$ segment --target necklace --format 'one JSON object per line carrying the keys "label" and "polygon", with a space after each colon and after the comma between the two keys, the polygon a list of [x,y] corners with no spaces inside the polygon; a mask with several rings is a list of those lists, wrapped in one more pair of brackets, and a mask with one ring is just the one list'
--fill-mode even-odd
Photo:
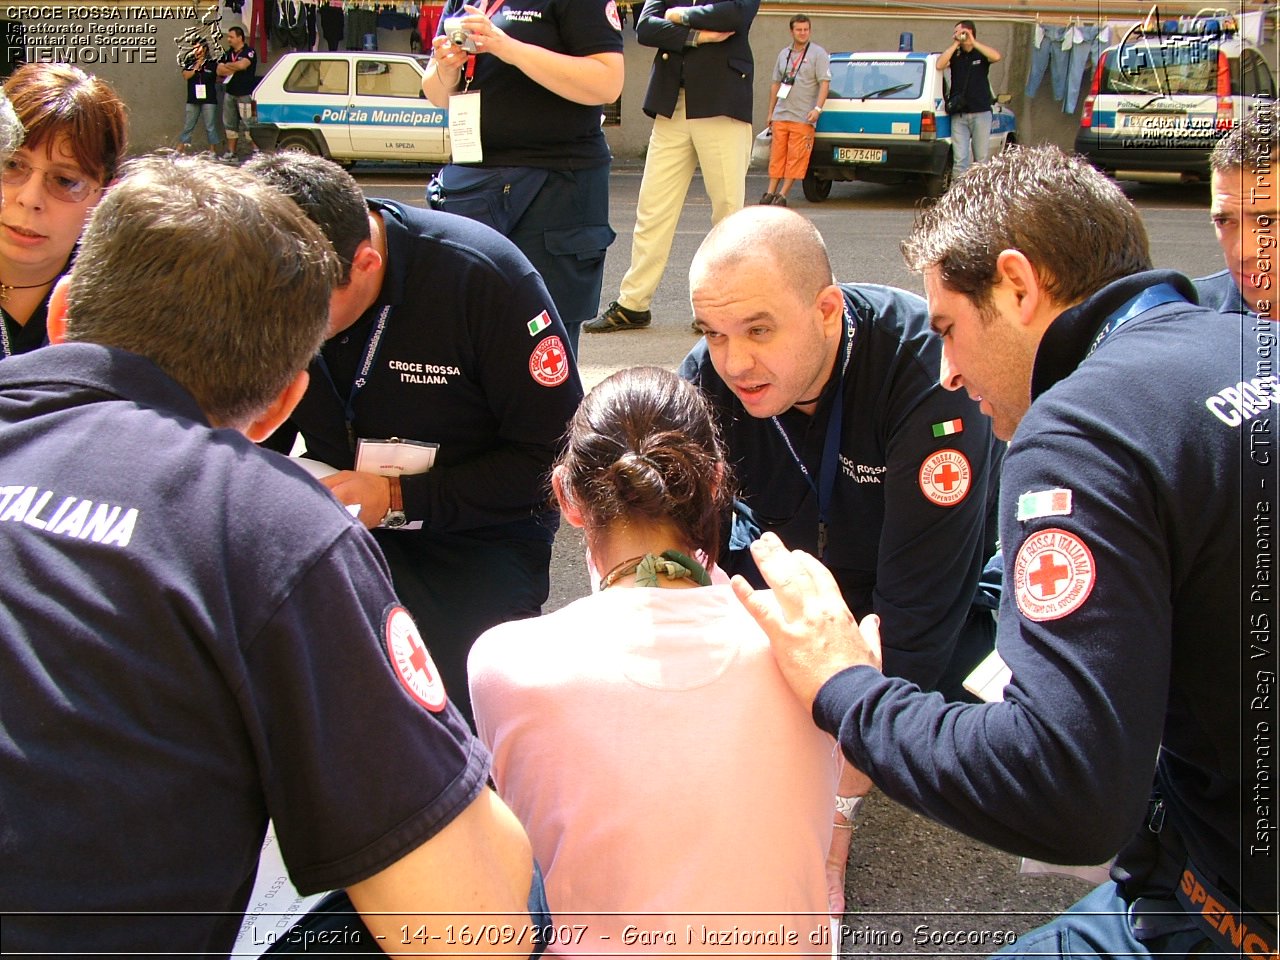
{"label": "necklace", "polygon": [[53,283],[62,274],[59,274],[49,280],[39,283],[24,285],[12,285],[6,284],[0,281],[0,302],[7,302],[10,291],[19,290],[32,289],[46,286]]}
{"label": "necklace", "polygon": [[636,585],[640,587],[659,587],[658,576],[672,580],[691,579],[700,586],[711,586],[711,580],[705,568],[695,560],[676,550],[667,550],[658,555],[651,553],[625,560],[610,570],[600,581],[599,591],[609,588],[622,578],[631,574],[636,573]]}

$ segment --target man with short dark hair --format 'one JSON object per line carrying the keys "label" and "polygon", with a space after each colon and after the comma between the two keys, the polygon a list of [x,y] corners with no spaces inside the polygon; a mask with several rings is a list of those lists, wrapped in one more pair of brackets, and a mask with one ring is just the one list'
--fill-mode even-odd
{"label": "man with short dark hair", "polygon": [[[1274,956],[1277,895],[1271,778],[1277,717],[1277,596],[1269,570],[1278,474],[1274,409],[1280,401],[1272,332],[1195,305],[1191,281],[1171,271],[1153,271],[1141,217],[1115,184],[1083,161],[1047,146],[1002,153],[955,182],[938,204],[923,211],[903,247],[909,266],[923,272],[933,328],[942,342],[941,383],[979,398],[999,437],[1011,439],[1003,470],[1000,518],[1005,584],[996,646],[1012,673],[999,703],[947,705],[880,671],[876,622],[855,624],[829,575],[814,561],[766,536],[755,552],[774,594],[757,593],[738,581],[739,594],[769,633],[783,673],[823,729],[838,735],[845,755],[893,799],[984,842],[1024,856],[1070,865],[1115,859],[1111,878],[1067,913],[1002,951],[1003,956]],[[1089,244],[1062,229],[1063,218],[1091,225]]]}
{"label": "man with short dark hair", "polygon": [[1211,219],[1227,268],[1194,281],[1202,304],[1224,312],[1255,315],[1272,321],[1277,318],[1273,288],[1280,264],[1275,263],[1280,251],[1280,141],[1276,130],[1277,116],[1274,104],[1265,103],[1220,139],[1211,154]]}
{"label": "man with short dark hair", "polygon": [[528,899],[537,893],[529,844],[515,818],[486,785],[488,757],[449,702],[417,625],[397,600],[373,538],[300,467],[255,445],[287,416],[307,387],[306,366],[323,339],[337,265],[320,231],[278,192],[211,161],[150,157],[131,163],[94,212],[69,282],[58,285],[49,315],[52,346],[0,363],[0,669],[1,906],[5,950],[23,954],[227,955],[242,923],[269,817],[292,880],[304,894],[344,887],[373,934],[394,954],[407,946],[400,929],[494,910],[518,928],[529,922]]}
{"label": "man with short dark hair", "polygon": [[830,84],[829,56],[826,50],[811,41],[811,23],[808,15],[796,14],[788,21],[793,41],[779,53],[774,65],[767,118],[771,136],[768,187],[760,203],[787,206],[786,197],[793,183],[804,178],[814,143],[816,124],[826,101]]}
{"label": "man with short dark hair", "polygon": [[549,566],[557,518],[546,497],[549,470],[582,391],[565,333],[549,294],[529,260],[502,234],[467,218],[364,197],[351,175],[326,159],[289,152],[259,156],[246,169],[293,197],[325,231],[343,264],[344,279],[334,292],[326,341],[312,365],[310,387],[272,446],[285,452],[300,433],[310,456],[339,471],[323,480],[343,502],[355,506],[387,556],[398,594],[418,621],[428,625],[433,654],[456,705],[470,719],[465,663],[471,644],[486,629],[504,621],[539,615],[549,592]]}
{"label": "man with short dark hair", "polygon": [[216,68],[216,72],[224,87],[222,120],[227,139],[227,149],[220,159],[234,162],[237,158],[237,146],[240,131],[244,131],[249,142],[249,153],[257,150],[248,134],[248,122],[252,117],[252,94],[256,84],[256,51],[246,43],[246,34],[241,26],[232,26],[226,32],[230,49],[223,53]]}
{"label": "man with short dark hair", "polygon": [[1003,55],[995,48],[978,41],[976,26],[972,20],[963,20],[956,23],[951,44],[941,55],[936,64],[937,71],[951,69],[950,84],[946,107],[951,126],[953,161],[953,176],[959,177],[974,163],[988,159],[992,117],[991,105],[993,101],[989,77],[990,64],[1000,61]]}

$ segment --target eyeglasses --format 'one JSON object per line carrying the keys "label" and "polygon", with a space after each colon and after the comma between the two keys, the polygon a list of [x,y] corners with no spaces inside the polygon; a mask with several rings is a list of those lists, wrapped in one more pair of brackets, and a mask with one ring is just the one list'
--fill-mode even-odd
{"label": "eyeglasses", "polygon": [[35,171],[39,170],[43,175],[44,186],[50,195],[65,202],[78,203],[83,201],[95,192],[100,191],[102,187],[86,176],[76,176],[43,168],[37,168],[22,157],[10,156],[0,164],[0,183],[11,186],[21,186],[27,182]]}

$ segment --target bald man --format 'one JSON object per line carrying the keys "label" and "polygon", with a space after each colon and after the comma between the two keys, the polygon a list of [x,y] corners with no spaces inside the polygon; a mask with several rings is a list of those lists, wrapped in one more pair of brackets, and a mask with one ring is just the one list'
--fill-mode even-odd
{"label": "bald man", "polygon": [[703,388],[716,406],[739,486],[739,509],[725,567],[759,582],[746,544],[761,531],[775,531],[788,545],[818,555],[836,577],[846,602],[859,618],[874,612],[883,621],[885,671],[957,699],[965,698],[961,681],[993,647],[994,625],[988,609],[973,608],[982,562],[994,551],[996,478],[1000,453],[976,402],[939,386],[941,344],[930,332],[926,301],[912,293],[873,284],[836,284],[823,239],[808,220],[786,209],[753,205],[725,219],[708,234],[689,270],[694,321],[704,338],[685,359],[680,373]]}

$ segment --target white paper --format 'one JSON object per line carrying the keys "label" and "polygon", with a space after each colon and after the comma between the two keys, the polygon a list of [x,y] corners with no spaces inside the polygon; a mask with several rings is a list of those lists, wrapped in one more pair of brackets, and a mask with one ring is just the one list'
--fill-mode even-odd
{"label": "white paper", "polygon": [[317,894],[304,897],[299,895],[290,881],[280,853],[273,826],[269,823],[261,854],[255,883],[231,956],[236,957],[260,957],[270,944],[282,938],[325,894]]}
{"label": "white paper", "polygon": [[396,477],[404,475],[415,475],[427,472],[433,465],[439,444],[393,439],[389,440],[376,440],[360,439],[357,444],[355,468],[357,472],[376,474],[385,477]]}
{"label": "white paper", "polygon": [[450,95],[448,111],[453,163],[478,163],[484,159],[480,139],[480,95],[478,91]]}

